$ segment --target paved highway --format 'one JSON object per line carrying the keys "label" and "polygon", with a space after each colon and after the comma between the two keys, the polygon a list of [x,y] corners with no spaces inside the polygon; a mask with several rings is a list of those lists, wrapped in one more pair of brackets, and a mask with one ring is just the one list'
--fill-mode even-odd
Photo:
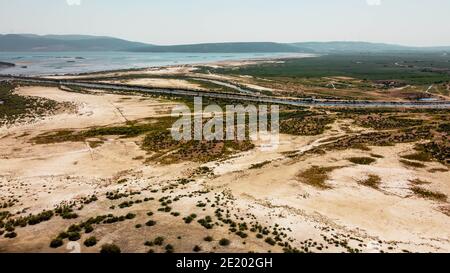
{"label": "paved highway", "polygon": [[39,78],[8,76],[0,76],[0,80],[18,81],[19,82],[39,84],[49,84],[70,86],[86,88],[114,90],[119,91],[141,92],[159,95],[187,96],[190,97],[204,97],[235,100],[240,101],[297,106],[335,107],[384,108],[417,108],[440,109],[450,109],[450,101],[414,101],[408,102],[386,101],[373,101],[351,100],[329,100],[307,99],[296,99],[265,96],[265,95],[234,93],[225,93],[201,91],[177,89],[163,89],[121,84],[98,83],[88,82],[80,80],[59,80]]}

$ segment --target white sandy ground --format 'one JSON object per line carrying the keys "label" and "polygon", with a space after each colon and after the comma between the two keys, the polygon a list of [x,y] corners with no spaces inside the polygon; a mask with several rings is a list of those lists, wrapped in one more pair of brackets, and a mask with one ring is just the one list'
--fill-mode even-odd
{"label": "white sandy ground", "polygon": [[124,80],[116,81],[103,81],[101,82],[119,84],[138,85],[147,87],[160,88],[171,88],[176,89],[178,88],[183,89],[206,90],[198,84],[191,83],[186,80],[172,79],[145,78],[143,79]]}
{"label": "white sandy ground", "polygon": [[[450,172],[429,173],[430,168],[446,168],[437,162],[427,163],[425,169],[409,169],[399,163],[400,155],[413,151],[413,144],[404,144],[393,147],[373,147],[371,152],[352,150],[330,152],[325,155],[309,155],[290,160],[282,153],[296,151],[301,154],[326,142],[329,138],[346,134],[339,128],[350,121],[339,121],[324,136],[298,137],[282,135],[278,149],[269,152],[258,149],[239,154],[229,159],[205,164],[213,169],[215,175],[199,177],[177,193],[206,189],[212,190],[206,196],[213,200],[215,193],[227,192],[233,195],[234,203],[228,208],[241,215],[254,214],[260,223],[271,225],[277,224],[293,230],[288,235],[295,239],[294,246],[307,239],[323,242],[322,235],[333,236],[352,235],[364,242],[363,252],[391,251],[450,252],[450,217],[440,210],[449,203],[426,200],[414,196],[410,190],[409,181],[418,178],[432,183],[423,187],[450,195]],[[118,211],[108,209],[114,202],[104,198],[104,194],[115,189],[143,190],[149,187],[160,187],[191,174],[200,164],[187,162],[174,165],[145,164],[139,157],[146,157],[145,152],[140,149],[140,138],[124,139],[110,136],[102,146],[93,149],[87,143],[61,143],[45,145],[34,145],[29,140],[38,134],[64,129],[77,129],[118,124],[139,119],[167,115],[175,104],[146,97],[99,93],[98,95],[71,93],[48,87],[23,87],[18,90],[18,94],[44,97],[60,101],[71,101],[79,107],[76,113],[62,113],[31,124],[25,124],[0,129],[0,198],[14,197],[20,200],[9,211],[16,212],[37,213],[45,209],[52,209],[55,205],[95,194],[100,200],[78,212],[82,218],[111,213],[123,215],[130,211],[138,213],[137,219],[119,225],[101,226],[92,234],[101,240],[98,245],[114,242],[126,252],[143,252],[147,250],[142,242],[162,234],[173,244],[178,252],[191,252],[193,245],[199,244],[204,251],[229,252],[268,251],[269,246],[252,235],[243,246],[241,239],[220,228],[208,231],[194,222],[188,228],[181,219],[157,214],[155,218],[159,224],[152,229],[135,229],[134,224],[146,222],[145,212],[158,210],[158,203],[146,203]],[[52,249],[47,245],[58,233],[79,220],[64,220],[56,218],[51,221],[17,230],[19,236],[15,239],[0,238],[0,252],[67,252],[66,248]],[[321,190],[301,183],[297,177],[298,173],[314,165],[343,167],[332,172],[328,183],[333,189]],[[200,217],[213,214],[210,209],[204,212],[195,207],[201,196],[183,199],[172,207],[183,216],[196,211]],[[383,155],[375,164],[368,166],[354,165],[345,159],[354,156],[367,156],[368,152]],[[362,186],[357,182],[372,174],[382,177],[382,187],[378,190]],[[232,244],[226,248],[219,248],[202,241],[207,234],[215,238],[232,237]],[[251,165],[268,161],[272,162],[260,169],[250,169]],[[331,246],[323,252],[343,251]],[[91,249],[82,248],[84,252],[98,251],[98,246]],[[127,184],[116,184],[122,178],[128,178]],[[281,248],[275,248],[271,251],[281,251]]]}

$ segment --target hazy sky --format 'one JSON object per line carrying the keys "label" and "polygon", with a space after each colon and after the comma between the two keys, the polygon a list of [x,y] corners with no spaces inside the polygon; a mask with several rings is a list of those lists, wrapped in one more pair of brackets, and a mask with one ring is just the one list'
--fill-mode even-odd
{"label": "hazy sky", "polygon": [[444,0],[217,0],[0,0],[0,33],[75,34],[108,35],[132,40],[158,44],[179,44],[209,42],[252,41],[264,41],[287,42],[347,40],[360,41],[385,42],[409,45],[450,45],[450,0]]}

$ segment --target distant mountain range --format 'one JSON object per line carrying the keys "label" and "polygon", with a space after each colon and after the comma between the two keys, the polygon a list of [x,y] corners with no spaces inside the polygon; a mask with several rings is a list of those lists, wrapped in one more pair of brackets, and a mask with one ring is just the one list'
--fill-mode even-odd
{"label": "distant mountain range", "polygon": [[414,47],[381,43],[357,42],[338,41],[336,42],[308,42],[296,43],[290,44],[307,50],[311,50],[318,53],[353,53],[357,52],[361,53],[365,52],[374,53],[390,52],[425,51],[450,51],[450,46],[446,47]]}
{"label": "distant mountain range", "polygon": [[182,45],[162,46],[152,45],[131,49],[129,51],[138,52],[169,52],[192,53],[247,53],[270,52],[283,52],[287,53],[302,52],[312,52],[311,50],[294,45],[269,42],[238,42],[234,43],[210,43],[198,44]]}
{"label": "distant mountain range", "polygon": [[162,46],[129,41],[111,37],[80,35],[48,35],[42,36],[30,34],[8,34],[6,35],[0,35],[0,51],[28,51],[39,52],[62,51],[115,51],[144,52],[199,53],[265,53],[270,52],[293,53],[371,53],[417,51],[426,51],[430,52],[435,51],[450,51],[450,47],[412,47],[396,45],[376,43],[358,42],[313,42],[291,43],[256,42],[212,43],[181,45]]}
{"label": "distant mountain range", "polygon": [[77,35],[51,35],[41,36],[29,34],[22,34],[18,35],[14,34],[10,34],[6,35],[0,35],[0,51],[38,51],[42,52],[59,51],[118,51],[141,47],[149,45],[143,43],[133,42],[115,38],[95,36]]}

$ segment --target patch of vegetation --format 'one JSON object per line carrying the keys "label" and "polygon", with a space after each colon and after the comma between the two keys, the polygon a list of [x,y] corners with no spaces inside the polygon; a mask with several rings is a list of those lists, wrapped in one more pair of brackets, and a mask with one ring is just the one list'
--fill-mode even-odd
{"label": "patch of vegetation", "polygon": [[447,138],[447,140],[439,141],[433,141],[429,143],[425,144],[421,144],[417,145],[416,149],[420,151],[428,153],[431,156],[435,159],[444,164],[450,165],[450,145]]}
{"label": "patch of vegetation", "polygon": [[231,242],[229,242],[231,241],[225,238],[224,238],[219,241],[219,245],[224,246],[229,246]]}
{"label": "patch of vegetation", "polygon": [[265,166],[271,163],[271,161],[263,161],[265,162],[254,164],[253,163],[249,169],[260,169]]}
{"label": "patch of vegetation", "polygon": [[375,175],[368,175],[370,176],[366,179],[361,181],[359,181],[359,184],[376,189],[379,189],[379,187],[381,183],[381,178],[379,176]]}
{"label": "patch of vegetation", "polygon": [[273,238],[269,237],[268,236],[265,240],[266,243],[273,246],[277,243],[276,242]]}
{"label": "patch of vegetation", "polygon": [[77,132],[72,130],[63,130],[55,132],[42,134],[32,139],[36,144],[48,144],[52,143],[73,142],[84,142],[88,139],[105,136],[119,136],[123,138],[129,138],[138,136],[155,129],[153,124],[133,124],[125,126],[108,127],[98,128],[94,128],[84,131]]}
{"label": "patch of vegetation", "polygon": [[61,218],[66,219],[74,219],[78,218],[78,216],[75,212],[74,214],[72,207],[68,205],[64,204],[60,205],[61,206],[56,207],[55,212],[57,216],[58,214]]}
{"label": "patch of vegetation", "polygon": [[154,154],[151,158],[151,160],[155,160],[164,164],[171,164],[183,161],[208,162],[231,155],[237,152],[252,150],[254,146],[249,140],[243,141],[197,141],[193,140],[189,141],[174,141],[169,131],[165,131],[163,132],[153,132],[147,135],[144,140],[142,145],[145,150],[153,152]]}
{"label": "patch of vegetation", "polygon": [[400,162],[406,166],[414,168],[425,168],[426,166],[424,164],[416,162],[405,160],[400,160]]}
{"label": "patch of vegetation", "polygon": [[13,91],[16,86],[14,84],[4,83],[0,83],[0,103],[0,126],[14,123],[15,122],[29,119],[33,119],[47,115],[56,113],[56,112],[64,107],[68,107],[68,104],[62,104],[55,101],[34,97],[27,97],[16,95]]}
{"label": "patch of vegetation", "polygon": [[193,249],[194,252],[200,252],[202,250],[200,246],[196,245]]}
{"label": "patch of vegetation", "polygon": [[167,253],[173,253],[174,251],[174,247],[170,244],[168,244],[168,246],[167,244],[165,248],[166,252]]}
{"label": "patch of vegetation", "polygon": [[312,167],[305,171],[301,172],[298,176],[298,177],[302,182],[311,186],[316,187],[322,189],[330,189],[331,187],[325,183],[329,178],[329,173],[339,168],[340,167],[324,167],[312,166]]}
{"label": "patch of vegetation", "polygon": [[17,237],[17,233],[13,231],[14,232],[9,232],[4,235],[5,238],[12,239]]}
{"label": "patch of vegetation", "polygon": [[419,187],[416,186],[411,189],[413,192],[415,194],[420,197],[433,200],[440,201],[445,201],[447,200],[447,196],[444,194],[439,192],[435,192]]}
{"label": "patch of vegetation", "polygon": [[422,152],[419,152],[402,156],[400,156],[404,159],[415,161],[428,162],[430,162],[432,159],[431,155],[428,153],[424,151],[420,151]]}
{"label": "patch of vegetation", "polygon": [[204,241],[208,242],[212,242],[214,240],[212,236],[208,236],[204,238]]}
{"label": "patch of vegetation", "polygon": [[105,244],[101,246],[101,250],[100,253],[105,254],[120,254],[121,252],[120,248],[116,245],[112,244]]}
{"label": "patch of vegetation", "polygon": [[79,232],[70,232],[69,231],[68,236],[69,241],[76,241],[80,240],[81,236]]}
{"label": "patch of vegetation", "polygon": [[347,160],[355,164],[362,165],[369,165],[375,162],[376,162],[376,160],[372,158],[368,157],[352,157]]}
{"label": "patch of vegetation", "polygon": [[162,246],[165,240],[165,238],[163,237],[156,237],[154,240],[154,245],[161,246]]}
{"label": "patch of vegetation", "polygon": [[450,171],[446,168],[433,168],[429,170],[427,170],[431,173],[443,172],[447,172]]}
{"label": "patch of vegetation", "polygon": [[[44,211],[36,215],[34,215],[30,214],[30,215],[23,217],[14,218],[10,218],[8,217],[12,216],[7,212],[4,212],[0,213],[0,224],[5,226],[6,231],[13,231],[15,227],[24,227],[28,225],[36,225],[46,221],[48,221],[52,218],[54,214],[53,211]],[[3,220],[8,218],[10,219],[7,220],[5,224],[4,222],[3,224]]]}
{"label": "patch of vegetation", "polygon": [[420,180],[422,179],[416,179],[408,181],[410,182],[414,185],[426,185],[431,184],[431,182]]}
{"label": "patch of vegetation", "polygon": [[[196,175],[214,175],[214,173],[213,169],[210,168],[205,166],[202,166],[198,168],[194,171],[195,176]],[[189,183],[193,181],[185,179],[181,179],[180,182],[180,184],[184,185]]]}
{"label": "patch of vegetation", "polygon": [[55,238],[57,239],[53,239],[50,244],[50,247],[53,248],[58,248],[62,246],[63,244],[63,240],[60,238]]}
{"label": "patch of vegetation", "polygon": [[183,218],[183,220],[184,220],[186,224],[190,224],[197,216],[196,214],[192,214],[188,216]]}
{"label": "patch of vegetation", "polygon": [[356,123],[360,126],[368,128],[372,128],[378,130],[387,130],[403,128],[407,128],[417,126],[424,124],[422,120],[402,118],[394,116],[374,115],[370,115],[368,116],[362,116],[358,117]]}
{"label": "patch of vegetation", "polygon": [[91,247],[96,245],[97,244],[97,240],[96,237],[90,237],[88,238],[84,241],[84,245],[87,247]]}
{"label": "patch of vegetation", "polygon": [[371,132],[358,135],[355,135],[344,137],[333,143],[323,145],[319,148],[311,150],[310,153],[315,153],[320,150],[332,151],[333,150],[344,150],[361,147],[361,145],[368,146],[391,146],[398,143],[408,143],[430,139],[434,137],[432,131],[434,127],[428,126],[422,126],[422,127],[403,129],[396,131]]}
{"label": "patch of vegetation", "polygon": [[118,191],[113,191],[115,192],[107,192],[106,195],[107,199],[112,200],[116,200],[132,196],[139,195],[141,194],[141,192],[135,191],[131,191],[124,193],[122,193]]}
{"label": "patch of vegetation", "polygon": [[310,136],[323,134],[327,128],[328,125],[332,124],[335,120],[334,118],[327,116],[307,116],[300,118],[292,118],[288,119],[280,120],[280,133],[294,135],[301,135]]}
{"label": "patch of vegetation", "polygon": [[212,229],[214,225],[212,223],[212,218],[209,216],[207,216],[203,219],[198,220],[198,223],[204,227],[204,228],[208,229]]}
{"label": "patch of vegetation", "polygon": [[450,76],[448,72],[450,69],[450,64],[448,57],[443,58],[441,53],[402,53],[398,54],[382,53],[377,54],[331,54],[313,58],[295,59],[290,59],[286,60],[282,63],[273,63],[252,65],[235,68],[226,68],[212,69],[213,72],[218,73],[245,75],[249,75],[257,77],[274,78],[318,78],[334,76],[342,76],[374,81],[400,81],[406,84],[428,84],[445,82],[450,80]]}

